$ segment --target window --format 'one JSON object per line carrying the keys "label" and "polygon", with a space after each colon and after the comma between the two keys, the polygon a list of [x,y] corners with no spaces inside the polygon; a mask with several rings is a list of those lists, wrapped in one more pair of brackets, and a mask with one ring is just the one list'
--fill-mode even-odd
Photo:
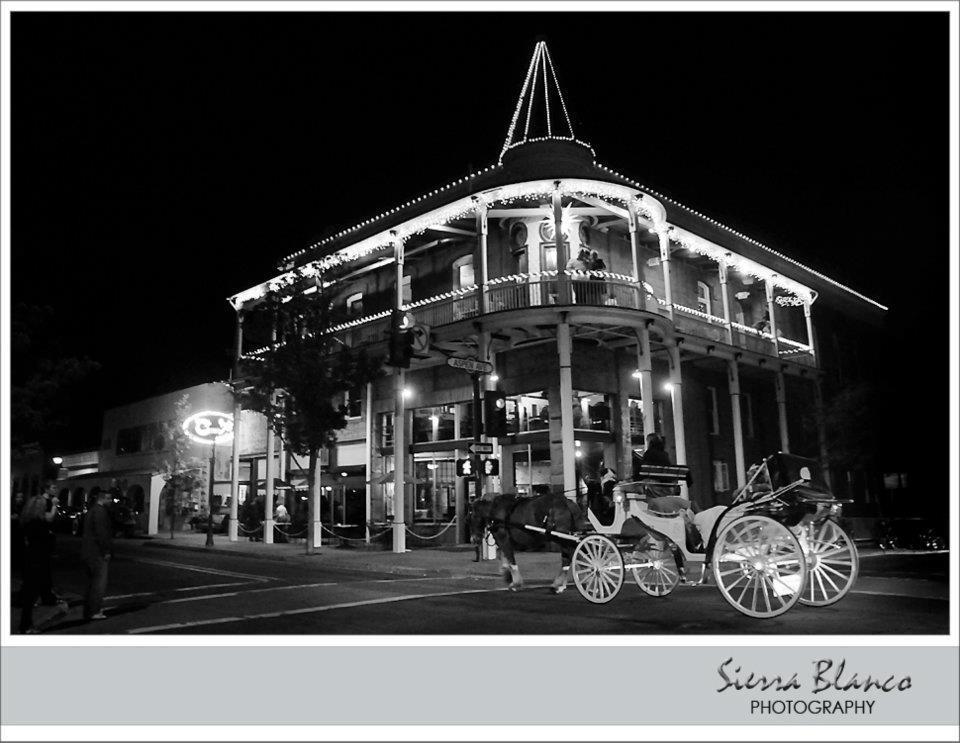
{"label": "window", "polygon": [[475,278],[474,261],[473,254],[457,259],[453,264],[453,277],[452,288],[456,290],[468,288],[476,284]]}
{"label": "window", "polygon": [[348,314],[352,317],[360,317],[363,313],[363,294],[358,292],[347,297],[345,304]]}
{"label": "window", "polygon": [[141,451],[141,431],[139,427],[120,429],[117,434],[117,444],[116,453],[119,455],[137,453]]}
{"label": "window", "polygon": [[546,392],[532,392],[508,398],[506,402],[507,430],[511,433],[517,433],[541,430],[545,431],[549,429],[549,413]]}
{"label": "window", "polygon": [[346,418],[359,418],[362,414],[362,396],[359,389],[347,390],[344,395],[344,405],[346,409]]}
{"label": "window", "polygon": [[743,404],[744,425],[746,436],[752,439],[755,435],[754,426],[752,396],[748,393],[742,394]]}
{"label": "window", "polygon": [[411,274],[406,274],[402,277],[401,292],[401,300],[402,304],[406,304],[412,302]]}
{"label": "window", "polygon": [[712,314],[711,291],[709,286],[705,282],[699,281],[697,283],[697,309],[702,312],[708,314]]}
{"label": "window", "polygon": [[413,411],[413,443],[422,443],[440,441],[449,441],[455,439],[455,430],[456,408],[455,404],[445,406],[418,408]]}
{"label": "window", "polygon": [[644,440],[643,415],[642,400],[638,398],[628,398],[628,407],[631,443],[638,443],[642,444]]}
{"label": "window", "polygon": [[717,391],[716,387],[707,386],[707,422],[709,429],[709,433],[713,435],[719,435],[720,431],[719,426],[719,417]]}
{"label": "window", "polygon": [[557,249],[555,244],[543,244],[540,271],[552,271],[557,270]]}
{"label": "window", "polygon": [[574,390],[573,411],[574,428],[592,430],[611,431],[611,408],[609,396],[602,393],[597,393]]}
{"label": "window", "polygon": [[713,460],[712,464],[713,474],[713,488],[715,492],[720,493],[731,491],[728,466],[726,462],[721,460]]}

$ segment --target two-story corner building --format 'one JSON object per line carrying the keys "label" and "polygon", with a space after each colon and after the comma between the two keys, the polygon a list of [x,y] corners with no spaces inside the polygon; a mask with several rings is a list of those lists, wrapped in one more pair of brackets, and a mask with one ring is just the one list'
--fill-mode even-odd
{"label": "two-story corner building", "polygon": [[237,354],[254,354],[266,339],[244,332],[244,321],[279,281],[332,282],[338,298],[356,318],[339,328],[345,343],[386,354],[391,309],[400,308],[430,329],[430,350],[347,400],[354,418],[340,438],[331,469],[340,461],[362,473],[370,522],[462,519],[471,484],[455,476],[454,460],[466,457],[474,415],[471,376],[446,364],[448,357],[476,357],[494,365],[483,385],[507,393],[509,434],[493,442],[501,473],[485,482],[485,491],[528,493],[540,483],[571,497],[605,465],[629,478],[634,454],[651,431],[664,435],[672,460],[692,467],[691,496],[702,506],[726,502],[745,478],[749,465],[778,450],[821,456],[814,413],[818,409],[821,360],[834,349],[824,348],[817,315],[826,303],[830,313],[877,323],[885,307],[800,262],[598,163],[591,145],[577,138],[545,43],[537,45],[497,163],[365,220],[288,257],[279,265],[282,274],[231,297],[238,319]]}

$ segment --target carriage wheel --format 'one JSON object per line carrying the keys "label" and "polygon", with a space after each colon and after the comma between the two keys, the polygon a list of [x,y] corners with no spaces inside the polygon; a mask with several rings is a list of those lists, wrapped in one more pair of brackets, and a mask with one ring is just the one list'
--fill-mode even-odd
{"label": "carriage wheel", "polygon": [[794,534],[785,526],[767,516],[747,515],[730,523],[719,532],[713,554],[712,569],[719,589],[726,600],[741,613],[758,618],[770,618],[786,612],[798,601],[807,573],[807,563],[801,546]]}
{"label": "carriage wheel", "polygon": [[857,551],[853,541],[836,523],[829,519],[817,524],[810,524],[800,530],[798,536],[806,557],[807,569],[807,577],[799,600],[801,604],[812,606],[827,606],[840,600],[850,589],[857,578],[859,561]]}
{"label": "carriage wheel", "polygon": [[651,549],[633,553],[641,565],[631,569],[635,581],[642,591],[651,596],[662,597],[672,592],[679,583],[680,577],[673,554],[667,549]]}
{"label": "carriage wheel", "polygon": [[605,536],[594,534],[586,537],[577,544],[571,559],[571,568],[575,585],[583,597],[593,603],[606,603],[613,599],[621,589],[624,578],[623,558],[616,544]]}

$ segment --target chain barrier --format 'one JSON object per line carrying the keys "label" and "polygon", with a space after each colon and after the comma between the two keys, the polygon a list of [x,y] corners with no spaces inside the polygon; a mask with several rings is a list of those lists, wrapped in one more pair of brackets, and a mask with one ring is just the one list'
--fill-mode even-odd
{"label": "chain barrier", "polygon": [[417,534],[405,525],[405,531],[418,539],[429,540],[437,539],[453,526],[457,521],[457,515],[452,520],[446,524],[442,530],[431,536],[424,536]]}
{"label": "chain barrier", "polygon": [[254,535],[262,532],[262,526],[257,527],[251,530],[246,529],[242,524],[238,523],[238,531],[245,535]]}
{"label": "chain barrier", "polygon": [[[364,543],[368,540],[365,538],[350,538],[340,535],[335,532],[328,529],[321,524],[321,531],[326,533],[333,537],[346,542],[357,542]],[[371,541],[391,532],[391,528],[389,528],[369,537]]]}
{"label": "chain barrier", "polygon": [[284,536],[288,538],[298,538],[303,535],[306,535],[307,529],[305,526],[302,531],[291,533],[282,529],[283,525],[275,523],[274,528],[277,532]]}

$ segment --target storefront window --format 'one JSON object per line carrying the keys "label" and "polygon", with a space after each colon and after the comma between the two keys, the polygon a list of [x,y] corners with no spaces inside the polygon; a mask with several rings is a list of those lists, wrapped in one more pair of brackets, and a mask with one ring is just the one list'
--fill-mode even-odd
{"label": "storefront window", "polygon": [[455,460],[446,452],[418,454],[414,463],[415,493],[414,517],[418,520],[449,521],[455,513],[456,505],[455,486],[456,488]]}
{"label": "storefront window", "polygon": [[473,437],[473,401],[458,404],[460,418],[459,425],[459,439],[467,439]]}
{"label": "storefront window", "polygon": [[543,430],[549,430],[549,413],[546,392],[531,392],[525,394],[507,398],[506,402],[507,420],[507,428],[509,432],[514,433]]}
{"label": "storefront window", "polygon": [[629,398],[628,404],[631,444],[644,444],[644,434],[642,404],[642,400],[638,398]]}
{"label": "storefront window", "polygon": [[413,443],[423,443],[439,441],[449,441],[455,439],[455,430],[456,408],[452,405],[444,406],[420,408],[413,410]]}
{"label": "storefront window", "polygon": [[574,428],[585,430],[612,431],[611,421],[611,396],[606,394],[583,391],[573,391],[573,410]]}
{"label": "storefront window", "polygon": [[525,496],[534,495],[534,490],[549,489],[550,485],[551,460],[549,447],[537,448],[531,446],[514,452],[512,462],[514,470],[514,481],[517,494]]}

